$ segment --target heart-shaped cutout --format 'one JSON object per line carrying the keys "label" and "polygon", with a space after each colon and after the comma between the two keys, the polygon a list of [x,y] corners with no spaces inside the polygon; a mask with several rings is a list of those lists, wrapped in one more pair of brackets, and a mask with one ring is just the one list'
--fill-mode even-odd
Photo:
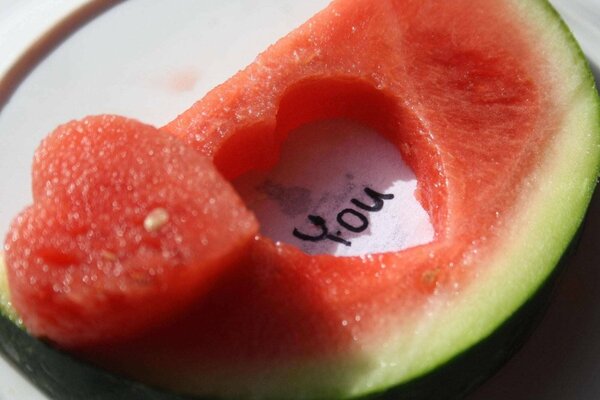
{"label": "heart-shaped cutout", "polygon": [[215,278],[231,267],[244,251],[257,229],[256,222],[231,187],[219,175],[210,161],[168,134],[133,120],[112,116],[98,116],[71,122],[59,127],[45,139],[36,152],[33,168],[33,204],[16,218],[6,239],[6,258],[13,303],[29,332],[68,348],[86,347],[131,338],[179,314],[214,284]]}

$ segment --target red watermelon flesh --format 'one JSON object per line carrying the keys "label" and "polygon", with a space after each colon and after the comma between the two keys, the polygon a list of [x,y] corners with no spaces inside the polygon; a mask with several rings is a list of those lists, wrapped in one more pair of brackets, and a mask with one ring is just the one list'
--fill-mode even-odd
{"label": "red watermelon flesh", "polygon": [[[419,184],[418,197],[434,224],[436,235],[434,242],[399,252],[356,257],[308,256],[287,243],[274,243],[267,237],[258,238],[246,263],[244,276],[236,284],[210,295],[224,305],[217,312],[206,306],[199,317],[204,328],[195,336],[201,355],[213,354],[217,362],[228,355],[244,359],[303,357],[335,353],[375,334],[387,335],[385,327],[390,319],[408,319],[424,307],[435,291],[454,291],[468,284],[487,254],[540,155],[538,151],[553,133],[552,90],[543,71],[541,55],[531,49],[529,32],[515,17],[512,3],[457,0],[452,2],[343,0],[332,5],[259,56],[254,63],[218,87],[164,128],[212,159],[223,174],[231,180],[252,169],[265,169],[276,163],[280,147],[290,130],[314,120],[342,117],[354,119],[375,128],[398,148],[417,176]],[[226,289],[237,295],[226,301]]]}
{"label": "red watermelon flesh", "polygon": [[[119,347],[91,349],[87,354],[97,362],[147,382],[195,394],[243,397],[343,397],[360,395],[414,378],[434,369],[484,337],[507,316],[487,305],[487,299],[499,299],[497,286],[486,280],[487,294],[469,291],[496,264],[520,237],[511,237],[514,219],[528,226],[518,207],[526,208],[527,196],[540,185],[532,176],[549,161],[545,151],[562,130],[569,94],[560,93],[553,75],[557,70],[541,48],[533,47],[542,28],[528,22],[517,1],[339,0],[257,57],[255,62],[212,91],[164,128],[213,160],[224,176],[233,181],[252,169],[267,169],[277,163],[280,147],[290,131],[312,121],[338,117],[349,118],[373,127],[393,144],[418,177],[418,199],[428,212],[437,234],[431,243],[392,253],[347,257],[302,254],[292,243],[279,243],[259,235],[237,270],[225,276],[188,316]],[[526,4],[544,22],[550,12],[535,1]],[[451,313],[454,308],[471,312],[468,323]],[[523,267],[529,277],[539,265],[530,260]],[[521,282],[502,283],[511,293]],[[503,316],[483,318],[490,311]],[[435,331],[437,327],[448,328],[450,333]],[[587,193],[594,184],[586,180]],[[443,314],[455,316],[449,323]],[[501,304],[513,302],[502,297]]]}
{"label": "red watermelon flesh", "polygon": [[[540,286],[560,257],[578,224],[569,213],[581,217],[596,178],[598,152],[581,150],[599,144],[597,139],[583,131],[598,121],[584,103],[598,104],[582,86],[589,83],[575,46],[547,5],[536,0],[380,0],[338,0],[257,58],[254,63],[217,88],[162,129],[189,146],[188,150],[156,131],[157,148],[134,136],[121,143],[128,149],[141,149],[141,195],[131,199],[117,167],[137,165],[137,157],[124,162],[103,152],[40,152],[34,168],[34,205],[13,224],[7,256],[15,305],[26,316],[29,303],[39,309],[27,324],[54,328],[57,341],[116,371],[175,391],[222,397],[323,398],[362,396],[428,374],[498,329]],[[343,117],[371,126],[395,146],[418,177],[417,198],[428,212],[437,233],[433,242],[398,252],[350,257],[304,254],[291,243],[279,243],[258,235],[245,247],[257,226],[231,188],[218,178],[204,158],[196,170],[193,154],[208,157],[225,177],[232,181],[250,170],[272,168],[289,131],[312,121]],[[204,248],[192,240],[179,242],[170,230],[156,241],[142,223],[155,210],[168,208],[153,202],[156,198],[173,200],[184,217],[173,229],[211,237]],[[125,279],[108,278],[89,292],[91,271],[106,275],[107,268],[121,241],[99,239],[92,227],[110,239],[120,221],[135,228],[123,250]],[[181,255],[185,262],[163,269],[155,281],[146,261],[163,256],[162,250]],[[192,224],[186,213],[213,193],[222,193],[211,212]],[[111,176],[112,187],[76,183],[90,170]],[[154,158],[162,145],[173,146],[184,161],[168,173],[172,158]],[[115,215],[102,206],[114,197],[124,213]],[[88,338],[73,335],[77,323],[89,324]],[[209,247],[223,257],[212,263],[201,257]],[[87,195],[71,197],[70,184],[74,182]],[[38,260],[61,267],[48,274]],[[158,230],[170,228],[158,211]],[[572,146],[572,129],[583,144]],[[572,172],[579,180],[571,185],[565,177]],[[84,258],[91,262],[80,268],[71,268]],[[99,161],[113,160],[105,171]],[[155,307],[157,315],[138,312]],[[98,206],[98,212],[86,213],[91,204]],[[44,146],[60,142],[53,135]],[[565,159],[581,157],[580,164]],[[555,66],[557,57],[567,66]]]}
{"label": "red watermelon flesh", "polygon": [[6,240],[6,257],[13,303],[28,330],[34,335],[47,338],[61,346],[70,348],[110,342],[132,337],[180,313],[213,285],[216,276],[232,266],[244,251],[257,230],[257,223],[228,183],[222,179],[208,158],[200,155],[172,136],[136,121],[114,116],[98,116],[68,123],[56,129],[38,148],[33,165],[33,204],[15,219]]}

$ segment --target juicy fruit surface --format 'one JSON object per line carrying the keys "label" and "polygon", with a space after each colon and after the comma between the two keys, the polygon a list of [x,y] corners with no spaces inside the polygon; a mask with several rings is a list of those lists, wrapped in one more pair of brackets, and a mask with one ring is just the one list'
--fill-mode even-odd
{"label": "juicy fruit surface", "polygon": [[[388,321],[398,319],[405,323],[424,309],[427,299],[437,291],[455,292],[467,282],[489,251],[525,181],[554,130],[556,104],[552,104],[553,87],[547,82],[540,53],[531,48],[531,36],[508,2],[359,1],[338,1],[257,58],[256,62],[202,99],[165,128],[211,158],[226,177],[234,178],[253,168],[266,168],[276,162],[279,146],[291,129],[318,119],[342,117],[354,119],[374,127],[395,145],[416,173],[419,183],[418,197],[430,215],[436,231],[434,242],[400,252],[356,257],[309,256],[298,251],[292,244],[275,244],[265,237],[256,242],[248,264],[258,282],[253,286],[239,289],[256,308],[251,314],[220,316],[207,325],[238,324],[247,328],[239,336],[255,338],[247,343],[241,338],[238,353],[274,357],[319,354],[350,348],[376,333],[386,334]],[[263,313],[283,317],[257,323]],[[281,330],[293,330],[295,335],[284,335]]]}
{"label": "juicy fruit surface", "polygon": [[[254,63],[202,99],[164,128],[212,159],[225,176],[233,180],[249,170],[269,168],[277,161],[280,145],[290,130],[313,120],[342,117],[369,124],[394,143],[419,179],[418,196],[436,228],[436,239],[430,244],[399,252],[358,257],[307,256],[292,245],[258,238],[245,262],[244,272],[210,293],[200,312],[191,319],[179,321],[175,330],[151,334],[136,352],[155,347],[169,333],[177,338],[160,364],[175,368],[175,372],[139,372],[164,385],[198,393],[267,396],[317,394],[324,397],[362,394],[413,378],[434,368],[489,334],[539,287],[558,260],[580,220],[597,174],[597,105],[583,65],[559,22],[543,2],[481,1],[356,1],[334,1],[330,7],[259,56]],[[559,154],[581,154],[582,150],[563,145],[569,129],[589,147],[578,166],[558,156],[554,166],[549,160]],[[561,218],[564,234],[548,237],[540,225],[549,224],[552,211]],[[563,193],[570,192],[574,209],[561,206]],[[571,110],[585,122],[577,127],[572,122]],[[572,61],[564,70],[558,64],[562,58]],[[574,187],[568,182],[577,174],[580,183]],[[528,197],[539,203],[531,210]],[[329,384],[323,376],[336,376]],[[178,360],[187,366],[177,369]],[[142,356],[146,367],[152,362]],[[194,376],[211,376],[203,381]]]}
{"label": "juicy fruit surface", "polygon": [[223,180],[207,158],[201,156],[173,137],[152,127],[120,117],[99,116],[69,123],[58,128],[38,147],[33,164],[33,204],[16,218],[6,239],[6,259],[13,304],[28,330],[35,335],[47,338],[63,347],[81,347],[129,338],[178,314],[211,286],[216,276],[231,266],[256,232],[257,224],[229,184]]}
{"label": "juicy fruit surface", "polygon": [[232,270],[220,274],[220,279],[185,314],[117,345],[96,344],[80,352],[98,363],[151,384],[200,395],[264,398],[329,398],[362,396],[426,375],[498,329],[535,292],[550,273],[581,220],[598,172],[598,104],[579,53],[564,28],[543,2],[535,0],[495,1],[340,0],[257,58],[256,62],[208,95],[165,128],[214,161],[219,170],[231,180],[254,168],[268,168],[276,162],[280,144],[291,129],[317,119],[347,117],[371,126],[396,145],[419,179],[418,197],[428,211],[437,231],[435,242],[398,253],[341,258],[304,255],[293,246],[258,237]]}

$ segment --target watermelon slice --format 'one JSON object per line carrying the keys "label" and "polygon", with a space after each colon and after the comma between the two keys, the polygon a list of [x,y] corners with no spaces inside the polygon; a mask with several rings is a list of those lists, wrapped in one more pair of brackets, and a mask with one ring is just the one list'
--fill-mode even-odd
{"label": "watermelon slice", "polygon": [[[550,6],[542,0],[473,1],[393,0],[339,0],[258,57],[254,63],[209,94],[164,128],[210,159],[230,181],[251,170],[269,168],[277,162],[279,150],[289,131],[314,120],[341,117],[353,119],[373,127],[395,145],[419,180],[418,197],[431,218],[437,235],[432,243],[397,252],[356,257],[310,256],[290,245],[259,236],[230,273],[223,272],[220,281],[183,316],[119,344],[86,346],[79,354],[122,374],[176,392],[202,396],[270,398],[351,398],[396,388],[398,395],[407,398],[452,398],[462,395],[497,368],[522,338],[532,317],[546,299],[548,281],[580,225],[596,181],[599,164],[599,103],[590,72],[575,42]],[[89,372],[92,380],[115,382],[99,372]],[[151,394],[148,398],[176,398],[174,394]],[[52,387],[52,373],[43,382]],[[127,394],[140,389],[132,383]],[[59,365],[70,363],[56,355]]]}
{"label": "watermelon slice", "polygon": [[[598,103],[592,80],[579,51],[550,8],[541,1],[449,1],[338,1],[258,57],[256,61],[168,124],[165,128],[211,158],[226,177],[233,180],[249,170],[270,168],[277,160],[280,147],[290,130],[314,120],[342,117],[353,119],[375,128],[398,148],[419,179],[418,197],[433,221],[437,236],[432,243],[398,252],[355,257],[307,256],[291,245],[261,238],[253,248],[248,270],[256,270],[253,287],[237,286],[244,312],[234,306],[214,318],[204,309],[202,326],[213,326],[215,331],[204,329],[195,345],[186,344],[186,351],[197,349],[189,364],[176,370],[179,377],[188,376],[178,386],[195,393],[293,397],[300,393],[317,397],[359,396],[425,375],[487,337],[512,316],[546,281],[577,230],[594,186],[598,169]],[[168,387],[175,378],[164,372],[151,378]],[[218,333],[235,326],[245,327],[224,339]]]}
{"label": "watermelon slice", "polygon": [[8,234],[5,246],[12,303],[30,333],[48,339],[62,347],[73,348],[116,341],[132,337],[178,314],[209,289],[216,277],[232,266],[256,232],[256,221],[227,182],[222,179],[208,159],[198,154],[170,135],[135,121],[113,116],[99,116],[71,122],[58,128],[44,140],[36,153],[33,165],[33,204],[17,217]]}

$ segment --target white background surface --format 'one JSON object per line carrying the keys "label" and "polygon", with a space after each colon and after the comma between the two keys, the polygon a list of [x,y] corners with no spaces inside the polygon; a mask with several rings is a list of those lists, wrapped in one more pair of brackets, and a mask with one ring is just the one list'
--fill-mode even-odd
{"label": "white background surface", "polygon": [[[6,195],[8,188],[22,186],[28,175],[31,151],[42,136],[59,123],[88,114],[108,112],[132,116],[157,125],[163,124],[211,88],[251,61],[256,54],[325,5],[327,0],[292,1],[264,0],[195,1],[161,2],[138,1],[118,6],[86,26],[53,52],[27,78],[0,114],[0,176],[11,181],[3,183],[0,196],[10,200],[0,202],[0,233],[4,236],[7,220],[17,206],[27,203],[27,192]],[[548,314],[529,342],[505,368],[468,399],[475,400],[588,400],[600,398],[600,316],[600,296],[595,295],[600,284],[600,255],[596,254],[594,241],[600,236],[600,201],[595,199],[579,250],[562,280]],[[40,36],[71,10],[85,2],[78,0],[0,0],[0,74],[4,74],[18,57]],[[600,66],[600,0],[553,0],[555,5],[570,25],[590,60]],[[0,357],[0,400],[42,400],[43,396]],[[84,104],[70,93],[83,90],[80,83],[88,81],[93,88],[94,100]],[[25,126],[36,134],[22,138],[16,127]],[[49,110],[44,114],[29,114],[33,100],[36,110]],[[188,51],[190,44],[203,51],[201,59],[196,51]],[[55,98],[61,98],[62,107],[54,107]],[[194,8],[195,19],[189,19],[189,8]],[[127,63],[106,62],[112,60],[127,59]],[[197,34],[210,28],[211,35]]]}

